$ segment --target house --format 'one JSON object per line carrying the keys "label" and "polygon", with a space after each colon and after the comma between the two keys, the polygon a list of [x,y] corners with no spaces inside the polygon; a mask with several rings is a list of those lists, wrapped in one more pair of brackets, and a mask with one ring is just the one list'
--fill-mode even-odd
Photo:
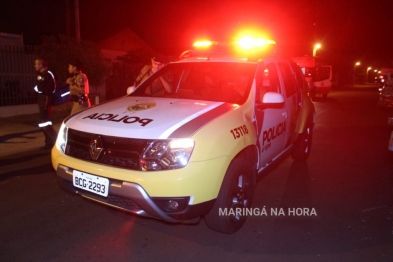
{"label": "house", "polygon": [[129,28],[124,28],[115,34],[97,43],[104,57],[112,62],[112,74],[106,81],[105,96],[106,100],[111,99],[125,95],[127,87],[133,85],[134,81],[140,70],[145,64],[149,62],[149,58],[154,54],[154,50]]}
{"label": "house", "polygon": [[113,61],[118,57],[125,55],[129,52],[133,51],[142,50],[153,53],[153,49],[138,36],[129,28],[124,28],[124,29],[113,35],[99,42],[98,45],[102,51],[104,57]]}

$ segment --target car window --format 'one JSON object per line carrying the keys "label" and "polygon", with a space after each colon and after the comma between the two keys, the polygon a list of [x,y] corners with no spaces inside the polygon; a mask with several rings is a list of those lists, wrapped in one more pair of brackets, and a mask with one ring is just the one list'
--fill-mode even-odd
{"label": "car window", "polygon": [[296,93],[297,89],[294,75],[288,63],[279,62],[278,65],[279,68],[282,76],[285,92],[286,97],[289,97]]}
{"label": "car window", "polygon": [[279,83],[279,79],[276,66],[274,63],[269,63],[263,66],[263,72],[258,82],[257,95],[258,98],[263,96],[266,92],[279,92],[281,91]]}
{"label": "car window", "polygon": [[330,72],[331,68],[329,67],[319,66],[321,67],[317,67],[316,78],[315,76],[315,81],[322,81],[330,79]]}
{"label": "car window", "polygon": [[302,89],[305,83],[304,83],[305,81],[303,75],[303,74],[300,68],[296,63],[292,62],[291,61],[291,65],[293,70],[295,74],[297,86],[298,89]]}
{"label": "car window", "polygon": [[[132,95],[135,96],[151,96],[168,97],[200,100],[219,101],[233,103],[244,103],[248,96],[254,77],[256,69],[256,63],[238,63],[216,62],[194,62],[192,63],[178,63],[170,64],[164,67],[141,84]],[[164,87],[170,86],[169,89]]]}

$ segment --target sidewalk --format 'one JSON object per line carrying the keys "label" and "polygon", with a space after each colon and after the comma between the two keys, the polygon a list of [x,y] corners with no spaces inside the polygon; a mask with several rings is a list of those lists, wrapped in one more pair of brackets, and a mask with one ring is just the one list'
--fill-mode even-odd
{"label": "sidewalk", "polygon": [[[45,142],[44,134],[43,133],[38,126],[39,114],[29,114],[3,118],[0,118],[0,159],[4,160],[8,159],[12,159],[14,155],[34,154],[35,152],[39,153],[46,152],[50,155],[50,151],[40,151],[40,147],[44,146]],[[62,122],[71,112],[72,103],[67,103],[62,105],[55,107],[52,116],[52,121],[54,129],[58,131]]]}

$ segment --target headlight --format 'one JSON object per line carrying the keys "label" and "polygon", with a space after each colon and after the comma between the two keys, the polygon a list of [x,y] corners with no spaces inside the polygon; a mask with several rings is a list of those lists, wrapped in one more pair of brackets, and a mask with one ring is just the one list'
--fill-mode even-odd
{"label": "headlight", "polygon": [[65,153],[66,146],[67,142],[67,138],[68,128],[64,125],[66,124],[62,123],[61,127],[60,127],[56,142],[56,148],[63,153]]}
{"label": "headlight", "polygon": [[167,140],[153,141],[149,143],[143,154],[141,158],[141,164],[142,170],[149,171],[153,171],[171,169],[181,168],[187,165],[193,150],[195,144],[194,140],[190,139],[176,139],[174,140]]}

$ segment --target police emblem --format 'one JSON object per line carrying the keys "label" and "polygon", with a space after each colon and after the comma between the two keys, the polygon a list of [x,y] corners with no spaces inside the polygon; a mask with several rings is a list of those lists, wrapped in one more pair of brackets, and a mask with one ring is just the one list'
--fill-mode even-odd
{"label": "police emblem", "polygon": [[147,102],[145,103],[141,103],[133,105],[127,107],[127,110],[132,112],[146,110],[156,107],[156,102]]}

